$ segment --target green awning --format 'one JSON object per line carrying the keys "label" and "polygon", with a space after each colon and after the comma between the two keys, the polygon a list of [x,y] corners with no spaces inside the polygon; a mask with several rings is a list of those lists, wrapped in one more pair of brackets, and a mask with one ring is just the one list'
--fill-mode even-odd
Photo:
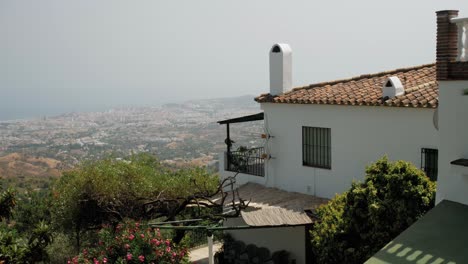
{"label": "green awning", "polygon": [[427,264],[453,264],[468,263],[468,206],[463,204],[444,200],[431,210],[424,216],[383,248],[365,263],[370,264],[400,263]]}

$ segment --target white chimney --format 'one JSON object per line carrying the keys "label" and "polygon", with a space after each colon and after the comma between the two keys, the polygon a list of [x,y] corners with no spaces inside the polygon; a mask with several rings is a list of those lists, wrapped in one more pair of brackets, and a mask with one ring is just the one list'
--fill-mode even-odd
{"label": "white chimney", "polygon": [[288,44],[275,44],[271,49],[269,54],[270,72],[270,95],[278,95],[283,93],[292,89],[292,50]]}
{"label": "white chimney", "polygon": [[397,96],[403,95],[405,92],[404,87],[402,84],[400,80],[397,76],[392,76],[387,79],[384,83],[382,89],[382,98],[393,98]]}

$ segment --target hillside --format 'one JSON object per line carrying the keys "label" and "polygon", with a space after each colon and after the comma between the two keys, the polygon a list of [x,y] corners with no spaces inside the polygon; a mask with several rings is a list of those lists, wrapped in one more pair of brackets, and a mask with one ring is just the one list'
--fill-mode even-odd
{"label": "hillside", "polygon": [[19,153],[11,153],[0,158],[0,177],[5,179],[10,178],[41,178],[56,177],[60,176],[61,162],[57,160],[50,158],[40,157],[36,157],[28,155],[24,155]]}

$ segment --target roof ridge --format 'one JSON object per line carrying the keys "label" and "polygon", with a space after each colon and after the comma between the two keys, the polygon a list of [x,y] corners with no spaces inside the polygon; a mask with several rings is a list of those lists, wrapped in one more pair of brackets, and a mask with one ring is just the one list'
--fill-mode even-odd
{"label": "roof ridge", "polygon": [[338,84],[339,83],[353,81],[368,78],[378,77],[394,73],[408,72],[408,71],[421,69],[423,68],[435,66],[435,63],[431,63],[429,64],[425,64],[416,66],[401,68],[370,74],[365,74],[349,78],[323,82],[311,84],[305,86],[293,88],[293,89],[285,93],[286,94],[303,89],[309,89],[321,86],[332,85]]}

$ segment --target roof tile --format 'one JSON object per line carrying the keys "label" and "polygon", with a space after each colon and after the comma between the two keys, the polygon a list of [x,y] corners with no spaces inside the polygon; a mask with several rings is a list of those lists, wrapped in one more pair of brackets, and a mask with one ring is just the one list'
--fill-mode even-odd
{"label": "roof tile", "polygon": [[[295,88],[288,92],[277,96],[273,96],[269,94],[263,94],[255,98],[256,101],[262,103],[279,103],[312,104],[351,105],[382,106],[405,107],[436,108],[438,105],[438,84],[436,80],[435,64],[429,64],[414,67],[399,69],[373,74],[368,74],[348,79],[317,83],[302,87]],[[382,99],[382,85],[390,76],[396,76],[400,78],[405,89],[405,94],[397,97],[385,100]]]}

